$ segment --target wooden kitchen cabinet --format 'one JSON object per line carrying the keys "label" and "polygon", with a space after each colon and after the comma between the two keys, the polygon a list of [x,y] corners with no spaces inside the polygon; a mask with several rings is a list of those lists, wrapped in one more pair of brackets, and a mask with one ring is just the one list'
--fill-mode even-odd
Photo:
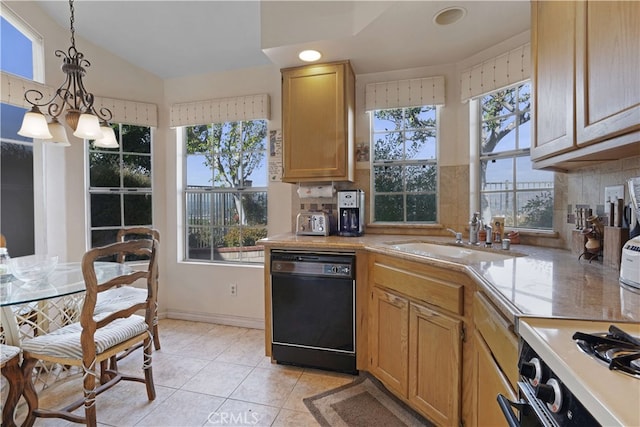
{"label": "wooden kitchen cabinet", "polygon": [[616,1],[610,2],[588,1],[577,2],[533,1],[532,6],[533,120],[535,120],[531,154],[535,167],[551,169],[569,169],[598,161],[612,160],[637,155],[640,151],[640,87],[638,73],[640,66],[640,2]]}
{"label": "wooden kitchen cabinet", "polygon": [[438,425],[444,425],[455,426],[460,425],[461,371],[462,364],[461,345],[462,322],[426,307],[412,303],[410,307],[409,318],[409,382],[408,399],[417,410],[425,414]]}
{"label": "wooden kitchen cabinet", "polygon": [[578,84],[576,92],[576,102],[579,108],[576,120],[576,137],[578,146],[599,141],[640,128],[640,1],[617,1],[613,2],[587,1],[576,3],[576,80]]}
{"label": "wooden kitchen cabinet", "polygon": [[369,370],[389,388],[403,396],[407,396],[408,378],[408,349],[409,305],[408,299],[375,287],[371,290],[371,299],[369,307],[369,347],[370,363]]}
{"label": "wooden kitchen cabinet", "polygon": [[472,385],[473,426],[506,426],[507,424],[497,401],[497,395],[502,394],[512,401],[517,401],[515,392],[519,378],[518,367],[518,342],[513,329],[513,324],[503,317],[487,298],[479,292],[474,295],[473,302],[473,317],[475,328],[472,372],[473,376]]}
{"label": "wooden kitchen cabinet", "polygon": [[535,122],[531,152],[531,158],[534,160],[572,149],[574,145],[575,102],[573,98],[575,82],[574,62],[575,16],[576,1],[533,1],[532,6],[532,36],[533,76],[532,80],[533,98],[532,109]]}
{"label": "wooden kitchen cabinet", "polygon": [[349,61],[337,62],[285,69],[281,70],[282,74],[283,153],[283,182],[308,182],[353,181],[355,164],[354,154],[355,77]]}
{"label": "wooden kitchen cabinet", "polygon": [[464,312],[463,297],[464,285],[446,280],[457,276],[443,269],[438,269],[382,256],[374,256],[371,264],[369,316],[369,371],[415,410],[438,425],[461,425],[463,322],[460,315]]}
{"label": "wooden kitchen cabinet", "polygon": [[508,426],[504,416],[498,405],[497,397],[498,393],[503,395],[513,402],[517,401],[517,397],[505,375],[502,372],[493,357],[491,351],[479,333],[474,334],[473,381],[473,426],[482,427],[495,427]]}

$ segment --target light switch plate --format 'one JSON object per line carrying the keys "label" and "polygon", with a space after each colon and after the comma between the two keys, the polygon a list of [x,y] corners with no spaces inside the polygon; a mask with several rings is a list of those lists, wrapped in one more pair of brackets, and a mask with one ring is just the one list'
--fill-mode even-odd
{"label": "light switch plate", "polygon": [[614,202],[615,200],[619,198],[624,200],[624,185],[619,185],[615,186],[606,186],[604,193],[604,203],[610,202]]}

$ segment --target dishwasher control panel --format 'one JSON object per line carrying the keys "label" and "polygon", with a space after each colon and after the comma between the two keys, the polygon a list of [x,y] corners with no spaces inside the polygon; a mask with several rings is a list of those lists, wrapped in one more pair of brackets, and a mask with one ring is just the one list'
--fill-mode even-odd
{"label": "dishwasher control panel", "polygon": [[351,276],[351,265],[329,264],[323,264],[324,271],[323,272],[324,274],[328,275]]}
{"label": "dishwasher control panel", "polygon": [[273,250],[271,258],[271,274],[293,274],[298,275],[349,278],[354,278],[355,257],[352,255],[316,253],[277,252]]}

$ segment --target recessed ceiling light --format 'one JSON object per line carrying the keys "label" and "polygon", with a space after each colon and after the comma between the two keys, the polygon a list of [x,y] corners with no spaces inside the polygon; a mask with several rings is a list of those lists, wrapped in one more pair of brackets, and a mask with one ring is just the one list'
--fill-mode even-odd
{"label": "recessed ceiling light", "polygon": [[319,60],[322,56],[321,53],[315,50],[305,50],[300,52],[298,56],[302,60],[306,62],[311,62]]}
{"label": "recessed ceiling light", "polygon": [[434,15],[433,20],[436,24],[444,26],[446,25],[450,25],[462,19],[466,15],[467,11],[461,7],[456,6],[447,8],[441,10]]}

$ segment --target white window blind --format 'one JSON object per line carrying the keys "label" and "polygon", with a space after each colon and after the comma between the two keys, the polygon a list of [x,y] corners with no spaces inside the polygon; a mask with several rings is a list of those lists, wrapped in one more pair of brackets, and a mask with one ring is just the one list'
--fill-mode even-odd
{"label": "white window blind", "polygon": [[[98,112],[103,106],[112,111],[113,116],[111,120],[112,123],[122,123],[141,126],[158,127],[157,108],[155,104],[102,97],[95,96],[94,107]],[[56,89],[48,86],[7,73],[1,72],[1,101],[4,103],[29,109],[31,109],[31,105],[25,100],[24,95],[27,90],[34,89],[43,93],[43,101],[48,101],[54,96]],[[47,113],[46,109],[41,109],[42,113]]]}
{"label": "white window blind", "polygon": [[367,84],[365,91],[365,101],[366,111],[370,111],[395,108],[405,108],[429,105],[445,105],[445,81],[444,76],[436,76],[434,77],[402,80],[376,83]]}
{"label": "white window blind", "polygon": [[517,48],[476,65],[462,72],[460,82],[462,102],[466,102],[470,99],[519,83],[530,78],[531,68],[531,48],[529,42]]}
{"label": "white window blind", "polygon": [[173,104],[171,107],[170,118],[170,127],[187,126],[214,123],[220,123],[261,119],[270,119],[270,100],[268,94],[253,95],[215,99],[193,102]]}

